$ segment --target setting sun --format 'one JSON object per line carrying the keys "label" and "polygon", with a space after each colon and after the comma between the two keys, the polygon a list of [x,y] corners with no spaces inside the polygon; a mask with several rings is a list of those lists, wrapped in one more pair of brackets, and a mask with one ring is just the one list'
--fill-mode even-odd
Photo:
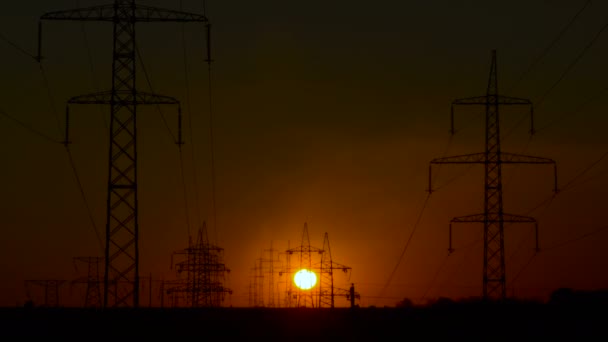
{"label": "setting sun", "polygon": [[305,290],[312,289],[310,288],[314,287],[317,281],[317,277],[315,273],[306,269],[303,269],[299,271],[294,275],[294,282],[298,288]]}

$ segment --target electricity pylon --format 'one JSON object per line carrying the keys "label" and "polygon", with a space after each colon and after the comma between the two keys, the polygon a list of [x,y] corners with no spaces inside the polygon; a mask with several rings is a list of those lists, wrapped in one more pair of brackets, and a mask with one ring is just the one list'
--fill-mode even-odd
{"label": "electricity pylon", "polygon": [[208,237],[206,223],[203,221],[203,227],[199,229],[196,241],[190,241],[189,247],[183,250],[174,253],[172,257],[176,255],[182,259],[181,261],[174,263],[178,274],[185,273],[187,278],[177,286],[172,288],[173,293],[181,292],[185,294],[186,301],[186,305],[192,307],[219,307],[223,303],[226,293],[232,294],[232,291],[224,286],[225,275],[231,271],[225,265],[223,259],[223,249],[210,243]]}
{"label": "electricity pylon", "polygon": [[71,284],[86,284],[86,292],[85,296],[84,307],[102,307],[101,284],[100,269],[99,264],[103,261],[104,257],[73,257],[75,269],[77,269],[76,263],[79,262],[87,264],[87,277],[80,277],[72,281]]}
{"label": "electricity pylon", "polygon": [[[204,23],[209,33],[209,23],[206,17],[202,15],[140,5],[136,5],[135,0],[115,0],[113,4],[70,10],[46,13],[40,17],[39,31],[38,60],[42,60],[41,51],[42,20],[82,21],[100,21],[113,23],[113,42],[112,85],[111,90],[72,98],[68,102],[66,113],[66,147],[69,142],[67,124],[69,120],[69,104],[102,104],[110,106],[110,131],[106,223],[105,249],[104,290],[103,307],[139,307],[139,238],[137,176],[137,105],[159,105],[164,104],[179,105],[178,101],[170,97],[138,91],[136,87],[136,23],[163,22],[197,22]],[[181,110],[179,110],[178,120],[179,136],[177,143],[181,145]]]}
{"label": "electricity pylon", "polygon": [[351,267],[339,264],[332,260],[331,250],[328,237],[328,233],[326,231],[324,238],[319,275],[319,298],[318,307],[320,308],[325,307],[334,308],[336,296],[345,296],[349,292],[344,289],[339,289],[334,286],[334,270],[342,271],[346,273],[353,270]]}
{"label": "electricity pylon", "polygon": [[431,183],[431,172],[433,164],[485,164],[484,201],[484,213],[453,218],[450,222],[449,235],[450,242],[449,251],[452,252],[452,223],[484,223],[483,295],[483,299],[506,299],[506,286],[504,244],[504,223],[531,223],[535,225],[536,249],[538,251],[538,226],[535,218],[505,213],[503,208],[502,164],[552,164],[554,168],[554,189],[557,193],[557,169],[555,161],[545,158],[501,152],[499,109],[499,105],[521,105],[530,107],[531,123],[530,133],[534,134],[532,103],[526,99],[503,96],[498,94],[498,88],[496,58],[496,51],[493,49],[490,73],[486,95],[482,96],[459,99],[452,102],[451,121],[451,133],[454,134],[454,107],[458,105],[478,105],[485,106],[486,114],[485,152],[433,159],[429,166],[429,192],[432,192]]}
{"label": "electricity pylon", "polygon": [[[305,222],[300,246],[286,251],[289,256],[295,254],[299,256],[299,264],[296,272],[305,269],[313,273],[313,254],[321,255],[324,250],[310,246],[310,239],[309,239],[307,223]],[[304,289],[297,289],[297,307],[314,307],[315,305],[312,293],[312,289],[302,290]],[[291,265],[288,265],[288,276],[292,277],[295,275],[291,273]],[[291,296],[291,293],[287,294]]]}
{"label": "electricity pylon", "polygon": [[32,300],[30,285],[37,285],[44,288],[44,302],[41,306],[48,307],[59,307],[59,290],[61,286],[65,283],[65,280],[47,279],[49,280],[26,280],[25,283],[26,297],[27,295],[28,300]]}
{"label": "electricity pylon", "polygon": [[259,262],[268,264],[268,269],[264,271],[269,275],[268,284],[268,302],[267,306],[272,308],[275,307],[275,262],[278,262],[279,260],[274,258],[275,254],[277,250],[273,248],[273,244],[271,240],[271,244],[269,249],[264,249],[263,252],[268,252],[270,258],[262,258]]}

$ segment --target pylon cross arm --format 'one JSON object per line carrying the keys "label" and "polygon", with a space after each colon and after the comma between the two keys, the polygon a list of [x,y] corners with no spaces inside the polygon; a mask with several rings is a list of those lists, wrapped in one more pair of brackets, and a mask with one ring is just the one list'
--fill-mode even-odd
{"label": "pylon cross arm", "polygon": [[483,214],[472,214],[474,215],[469,215],[457,217],[455,217],[449,222],[452,223],[481,223],[485,222],[485,215]]}
{"label": "pylon cross arm", "polygon": [[[457,217],[453,218],[449,223],[481,223],[485,222],[486,218],[484,214],[472,214],[474,215],[469,215]],[[504,213],[502,217],[502,222],[519,223],[535,223],[537,222],[534,218],[520,215],[510,214]]]}
{"label": "pylon cross arm", "polygon": [[549,164],[553,165],[554,173],[554,192],[557,193],[559,192],[558,183],[557,169],[557,165],[555,161],[551,159],[547,158],[515,154],[502,152],[500,156],[500,162],[504,164]]}
{"label": "pylon cross arm", "polygon": [[87,21],[113,21],[115,17],[114,5],[105,5],[76,9],[57,11],[47,13],[41,16],[40,20],[64,20]]}
{"label": "pylon cross arm", "polygon": [[516,223],[535,223],[537,222],[535,218],[519,215],[503,213],[503,222]]}
{"label": "pylon cross arm", "polygon": [[[113,4],[82,8],[50,12],[41,16],[40,20],[64,20],[87,21],[115,21],[117,14]],[[171,10],[147,6],[137,5],[135,8],[135,21],[140,22],[200,22],[207,23],[208,19],[204,16],[198,14]]]}
{"label": "pylon cross arm", "polygon": [[531,156],[509,153],[505,152],[501,152],[501,162],[503,163],[516,164],[514,163],[533,164],[555,164],[554,160],[547,158]]}
{"label": "pylon cross arm", "polygon": [[457,99],[452,102],[452,105],[485,105],[491,101],[491,103],[496,103],[502,105],[532,105],[531,101],[527,99],[499,95],[495,96],[486,96],[480,96],[465,98]]}
{"label": "pylon cross arm", "polygon": [[136,11],[135,20],[139,22],[199,22],[206,23],[209,21],[205,16],[193,13],[184,12],[165,9],[148,6],[138,5],[135,10]]}
{"label": "pylon cross arm", "polygon": [[474,154],[469,154],[447,157],[432,159],[431,164],[452,164],[475,163],[485,163],[486,157],[485,153],[472,153]]}
{"label": "pylon cross arm", "polygon": [[[172,97],[150,93],[137,91],[135,95],[136,103],[143,105],[159,105],[163,104],[170,105],[178,105],[180,102],[176,99]],[[73,97],[68,100],[68,104],[111,104],[112,100],[112,91],[101,92],[83,95]],[[118,91],[116,95],[130,95],[133,93],[127,90],[125,91]],[[132,98],[124,103],[131,105],[135,103]]]}

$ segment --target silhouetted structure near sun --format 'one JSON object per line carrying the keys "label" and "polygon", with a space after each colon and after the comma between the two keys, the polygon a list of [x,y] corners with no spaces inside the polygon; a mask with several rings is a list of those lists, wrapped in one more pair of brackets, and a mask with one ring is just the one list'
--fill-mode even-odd
{"label": "silhouetted structure near sun", "polygon": [[454,107],[458,105],[480,105],[486,107],[486,127],[485,152],[449,157],[439,158],[432,160],[429,169],[429,192],[432,192],[431,181],[432,164],[483,164],[485,168],[484,191],[484,213],[453,218],[449,224],[450,244],[449,251],[452,252],[452,223],[484,223],[483,298],[506,299],[506,284],[504,246],[504,223],[534,223],[536,231],[536,247],[538,251],[538,235],[537,222],[534,218],[506,213],[503,210],[502,164],[554,164],[555,178],[555,189],[557,193],[557,174],[555,162],[551,159],[501,152],[499,105],[513,106],[517,105],[530,106],[531,124],[530,134],[534,134],[532,104],[530,100],[498,95],[498,89],[496,55],[497,51],[493,50],[490,74],[487,88],[487,92],[485,96],[458,99],[452,102],[451,123],[451,133],[454,134]]}
{"label": "silhouetted structure near sun", "polygon": [[[304,269],[311,271],[313,270],[313,255],[322,255],[323,250],[316,247],[311,246],[308,231],[307,223],[305,223],[303,230],[301,244],[294,248],[288,249],[286,252],[286,261],[284,274],[291,278],[294,272],[294,268],[291,263],[291,257],[295,255],[297,259],[296,264],[296,271]],[[314,307],[318,304],[313,299],[313,290],[303,290],[296,287],[294,290],[293,281],[288,281],[286,290],[285,303],[285,307]]]}
{"label": "silhouetted structure near sun", "polygon": [[[136,89],[136,61],[138,53],[136,42],[136,23],[148,22],[203,22],[209,29],[209,22],[205,16],[196,14],[163,9],[148,6],[136,5],[135,0],[115,0],[113,4],[96,6],[87,8],[46,13],[39,20],[96,21],[109,22],[113,23],[112,90],[70,98],[66,112],[66,127],[65,146],[69,145],[68,125],[70,104],[101,104],[110,106],[110,130],[105,249],[104,294],[103,307],[137,307],[139,303],[139,242],[137,165],[137,105],[178,105],[178,145],[182,145],[181,132],[181,111],[179,101],[173,98],[156,94],[143,92]],[[41,38],[39,44],[38,60],[41,61]],[[42,29],[41,23],[39,31],[41,37]]]}
{"label": "silhouetted structure near sun", "polygon": [[225,277],[230,271],[225,265],[223,259],[223,249],[210,243],[208,237],[206,225],[205,222],[199,231],[195,241],[190,241],[190,246],[183,250],[174,253],[180,260],[175,263],[175,269],[179,276],[183,277],[184,272],[186,277],[169,283],[162,287],[169,296],[172,306],[201,307],[220,307],[225,299],[226,294],[232,294],[231,290],[225,287]]}
{"label": "silhouetted structure near sun", "polygon": [[[335,271],[340,271],[349,275],[353,268],[333,261],[327,231],[324,235],[323,248],[311,246],[308,231],[308,226],[305,222],[300,245],[293,248],[289,248],[282,253],[275,254],[272,247],[263,251],[269,252],[269,258],[263,257],[255,259],[255,265],[252,269],[251,280],[249,287],[249,305],[254,307],[313,308],[335,308],[335,297],[342,297],[351,302],[352,307],[356,306],[355,301],[360,299],[360,295],[354,289],[354,284],[348,289],[338,287],[335,283]],[[300,288],[294,284],[294,275],[301,270],[308,270],[315,275],[317,281],[309,288]],[[275,281],[275,272],[279,274],[279,281]],[[265,302],[265,293],[268,293],[268,300]],[[273,288],[265,291],[265,286]],[[277,260],[273,257],[277,255]],[[276,268],[275,264],[280,264]]]}
{"label": "silhouetted structure near sun", "polygon": [[351,267],[334,262],[332,258],[330,245],[328,235],[326,231],[324,238],[319,276],[320,277],[318,295],[318,307],[321,308],[325,307],[334,308],[335,304],[335,297],[344,297],[351,302],[351,307],[355,307],[355,299],[359,299],[360,295],[354,291],[354,284],[348,289],[339,288],[334,286],[334,271],[341,271],[345,273],[352,271]]}

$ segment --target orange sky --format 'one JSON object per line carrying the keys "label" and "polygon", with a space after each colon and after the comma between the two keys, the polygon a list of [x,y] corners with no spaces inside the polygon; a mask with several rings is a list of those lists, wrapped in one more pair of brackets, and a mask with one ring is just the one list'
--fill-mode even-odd
{"label": "orange sky", "polygon": [[[605,88],[608,36],[601,36],[553,91],[543,96],[606,21],[606,4],[594,3],[520,83],[515,82],[586,1],[531,4],[520,0],[499,7],[479,0],[458,5],[448,2],[380,3],[311,1],[295,5],[274,1],[221,3],[209,0],[209,16],[214,26],[213,96],[217,202],[217,243],[225,249],[225,261],[231,271],[227,285],[235,292],[226,304],[247,306],[250,268],[270,242],[279,250],[298,244],[304,222],[308,222],[312,245],[322,247],[323,233],[328,232],[335,261],[353,267],[351,279],[362,296],[361,305],[394,305],[398,300],[481,295],[482,225],[462,225],[454,228],[455,253],[447,257],[449,219],[482,211],[483,167],[443,166],[434,183],[443,186],[431,195],[410,245],[387,291],[381,292],[410,235],[426,197],[428,162],[436,157],[483,151],[483,134],[479,111],[459,110],[456,125],[463,129],[449,142],[449,103],[456,98],[484,95],[492,48],[498,50],[499,91],[538,102],[535,119],[540,132],[529,141],[526,122],[505,138],[502,150],[552,158],[558,163],[560,186],[565,185],[607,150],[604,94],[581,106]],[[0,306],[24,303],[24,279],[76,278],[71,257],[96,255],[100,252],[64,149],[34,135],[5,118],[0,118],[0,147],[3,157],[2,228],[5,233],[1,240]],[[555,287],[606,288],[606,231],[562,245],[604,227],[608,161],[602,160],[548,204],[530,213],[540,224],[541,252],[524,268],[533,255],[532,226],[516,225],[506,227],[507,283],[509,294],[544,299]],[[61,137],[52,108],[56,108],[60,126],[66,98],[109,87],[110,25],[96,24],[50,23],[44,27],[45,72],[52,90],[51,105],[38,64],[2,42],[0,109],[54,138]],[[180,25],[143,26],[138,32],[141,51],[156,92],[177,97],[190,108],[194,145],[187,134],[184,148],[189,220],[193,228],[204,219],[212,225],[206,66],[203,62],[203,32],[192,25],[185,28],[190,97],[186,97],[183,50]],[[178,151],[154,109],[144,109],[139,118],[141,273],[170,279],[170,253],[185,247],[187,231]],[[72,110],[72,152],[97,228],[105,227],[106,136],[102,118],[108,111],[85,105]],[[523,215],[553,194],[550,166],[504,167],[505,211]],[[7,3],[0,19],[0,33],[33,52],[39,15],[51,10],[75,7],[77,1]],[[504,135],[524,116],[522,111],[502,111]],[[76,291],[70,295],[68,285],[62,295],[66,303],[79,301]],[[184,9],[200,11],[201,1],[184,1]],[[177,5],[158,0],[144,3],[167,7]],[[195,205],[194,170],[198,187],[199,204]],[[347,288],[349,280],[340,278],[340,286]],[[100,2],[79,1],[82,6]],[[515,283],[510,281],[523,269]]]}

